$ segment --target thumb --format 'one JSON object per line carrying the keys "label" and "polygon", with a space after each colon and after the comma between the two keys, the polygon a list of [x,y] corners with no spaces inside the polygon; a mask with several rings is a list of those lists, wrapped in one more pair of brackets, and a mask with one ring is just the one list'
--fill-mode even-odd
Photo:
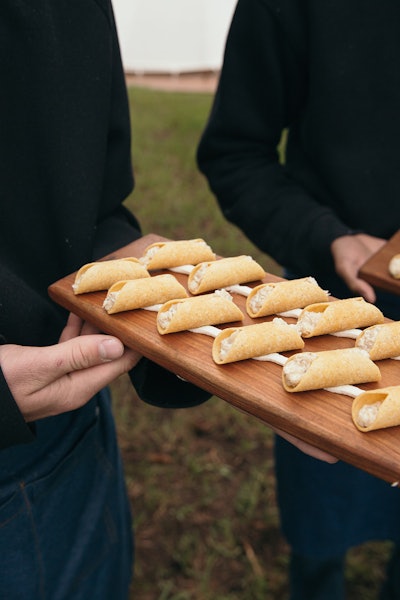
{"label": "thumb", "polygon": [[97,334],[93,335],[80,336],[61,343],[53,347],[52,359],[54,362],[54,366],[60,376],[61,375],[84,369],[104,363],[113,361],[122,357],[124,353],[124,347],[121,341],[114,337]]}
{"label": "thumb", "polygon": [[34,347],[11,345],[0,346],[0,356],[1,368],[13,396],[26,420],[30,421],[79,408],[101,389],[135,366],[142,356],[133,350],[125,349],[121,341],[111,336],[96,334],[81,336],[49,347]]}
{"label": "thumb", "polygon": [[73,408],[77,408],[83,404],[101,389],[134,367],[141,358],[141,354],[129,349],[125,349],[121,341],[116,338],[99,335],[85,335],[58,345],[58,347],[65,345],[67,350],[66,354],[57,367],[59,369],[57,373],[53,372],[53,382],[48,381],[48,387],[56,386],[57,392],[51,396],[58,397],[57,412],[64,412]]}

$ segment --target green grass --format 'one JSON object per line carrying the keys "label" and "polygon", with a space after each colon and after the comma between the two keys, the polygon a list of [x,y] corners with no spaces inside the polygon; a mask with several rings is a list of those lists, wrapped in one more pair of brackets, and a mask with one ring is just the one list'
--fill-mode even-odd
{"label": "green grass", "polygon": [[[121,377],[113,387],[116,419],[125,465],[127,483],[135,520],[136,546],[135,578],[132,587],[132,600],[284,600],[288,598],[287,572],[288,547],[280,533],[273,466],[271,431],[257,420],[239,412],[217,397],[197,408],[171,411],[150,407],[137,399],[127,377]],[[212,101],[211,95],[160,92],[131,87],[130,96],[136,188],[126,203],[140,219],[144,233],[153,232],[172,239],[202,237],[222,256],[249,253],[271,272],[280,273],[279,267],[268,257],[260,253],[239,231],[224,220],[204,179],[196,170],[195,150]],[[348,567],[348,600],[375,600],[383,572],[383,563],[389,549],[388,544],[372,543],[351,552]]]}
{"label": "green grass", "polygon": [[136,180],[136,189],[126,203],[140,219],[145,233],[154,232],[172,239],[182,239],[194,237],[204,237],[217,253],[227,255],[240,252],[252,254],[270,272],[281,272],[276,263],[261,253],[233,226],[227,223],[220,211],[204,177],[198,172],[195,161],[196,148],[211,105],[212,98],[211,94],[194,94],[162,92],[131,87],[130,93],[133,145],[132,154]]}

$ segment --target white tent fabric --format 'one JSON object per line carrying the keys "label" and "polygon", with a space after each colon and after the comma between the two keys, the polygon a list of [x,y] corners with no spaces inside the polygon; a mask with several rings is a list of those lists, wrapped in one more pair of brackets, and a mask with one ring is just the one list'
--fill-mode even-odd
{"label": "white tent fabric", "polygon": [[140,73],[165,73],[176,74],[188,72],[197,72],[213,70],[217,71],[221,67],[227,32],[237,0],[113,0],[113,4],[118,30],[124,67],[127,72]]}

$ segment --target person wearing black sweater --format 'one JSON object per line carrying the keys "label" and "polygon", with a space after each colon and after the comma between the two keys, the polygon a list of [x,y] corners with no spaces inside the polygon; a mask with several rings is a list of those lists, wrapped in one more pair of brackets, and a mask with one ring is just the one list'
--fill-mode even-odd
{"label": "person wearing black sweater", "polygon": [[[284,267],[287,277],[314,275],[320,285],[339,298],[357,294],[378,304],[388,318],[400,319],[400,297],[377,291],[357,276],[360,266],[396,232],[400,224],[400,176],[398,148],[400,133],[400,4],[386,0],[377,7],[371,0],[359,4],[340,0],[333,2],[289,0],[239,0],[228,34],[220,79],[213,106],[198,147],[198,163],[226,218],[242,230],[250,240]],[[283,531],[291,546],[291,600],[344,600],[344,566],[347,549],[368,540],[385,539],[394,541],[394,550],[381,598],[400,598],[400,491],[344,463],[328,465],[302,454],[277,436],[276,443],[276,468],[279,506]],[[284,161],[277,150],[282,139],[286,139]]]}
{"label": "person wearing black sweater", "polygon": [[2,0],[0,8],[0,112],[1,116],[0,163],[0,519],[1,526],[0,597],[61,600],[128,599],[133,559],[132,523],[107,385],[121,374],[128,371],[141,399],[164,407],[189,406],[203,402],[210,396],[124,347],[118,339],[102,334],[51,302],[46,289],[51,283],[140,237],[140,225],[122,203],[133,188],[128,102],[111,0],[58,0],[38,1]]}

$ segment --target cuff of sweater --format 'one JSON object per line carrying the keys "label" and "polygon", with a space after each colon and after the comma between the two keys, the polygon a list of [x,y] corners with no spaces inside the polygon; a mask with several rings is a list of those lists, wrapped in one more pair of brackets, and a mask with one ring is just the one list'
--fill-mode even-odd
{"label": "cuff of sweater", "polygon": [[143,358],[129,374],[131,381],[139,397],[147,403],[162,408],[188,408],[200,405],[209,399],[213,395],[208,392],[199,388],[192,384],[181,379],[177,376],[158,365],[145,358]]}
{"label": "cuff of sweater", "polygon": [[19,444],[32,442],[35,438],[33,427],[26,423],[13,397],[0,367],[0,449]]}
{"label": "cuff of sweater", "polygon": [[318,271],[323,271],[327,269],[333,268],[333,260],[331,252],[331,245],[334,240],[340,237],[348,235],[355,235],[362,232],[350,228],[335,218],[326,215],[313,230],[310,246],[311,258],[317,266]]}

